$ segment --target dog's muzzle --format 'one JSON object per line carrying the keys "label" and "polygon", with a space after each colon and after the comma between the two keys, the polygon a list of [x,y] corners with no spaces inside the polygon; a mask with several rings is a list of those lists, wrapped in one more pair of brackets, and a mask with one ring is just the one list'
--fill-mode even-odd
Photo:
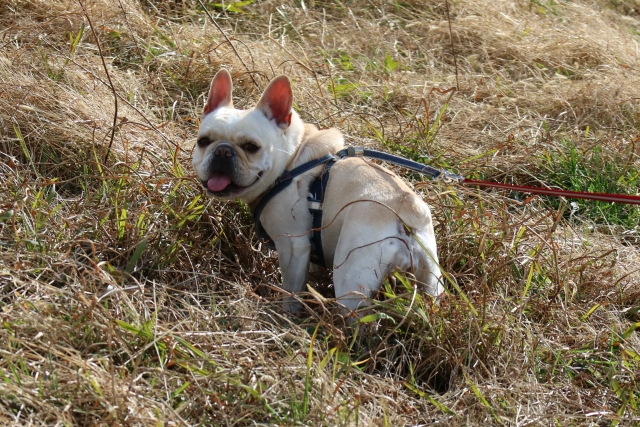
{"label": "dog's muzzle", "polygon": [[207,189],[210,194],[214,194],[222,196],[228,193],[232,193],[236,187],[232,182],[236,166],[236,151],[230,143],[225,142],[218,144],[209,155],[208,159],[207,172],[209,179],[202,181],[203,186]]}
{"label": "dog's muzzle", "polygon": [[210,176],[222,174],[230,177],[233,176],[235,164],[236,151],[230,143],[223,142],[217,146],[212,154],[214,158],[209,162],[208,172]]}

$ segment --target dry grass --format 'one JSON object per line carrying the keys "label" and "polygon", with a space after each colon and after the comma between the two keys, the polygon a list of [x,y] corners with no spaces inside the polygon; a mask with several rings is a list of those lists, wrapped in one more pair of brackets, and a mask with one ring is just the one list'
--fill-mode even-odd
{"label": "dry grass", "polygon": [[[451,34],[444,2],[299,1],[238,3],[227,9],[207,3],[248,68],[205,16],[197,1],[165,2],[142,1],[0,0],[0,421],[2,425],[470,425],[639,425],[640,417],[640,262],[638,209],[591,204],[576,205],[517,194],[418,183],[435,214],[442,267],[451,276],[446,299],[436,307],[400,279],[387,285],[375,305],[375,326],[348,330],[334,309],[309,295],[308,319],[298,319],[279,310],[276,258],[255,239],[246,206],[206,199],[190,171],[190,154],[208,82],[219,67],[228,67],[234,76],[236,106],[250,106],[273,75],[285,73],[293,78],[298,110],[308,122],[341,127],[350,143],[372,145],[412,157],[431,156],[431,162],[470,176],[537,185],[568,185],[593,192],[606,187],[637,193],[640,149],[640,3],[636,0],[494,2],[462,0],[450,2]],[[93,30],[98,37],[112,85],[106,75]],[[453,35],[457,68],[450,49]]]}

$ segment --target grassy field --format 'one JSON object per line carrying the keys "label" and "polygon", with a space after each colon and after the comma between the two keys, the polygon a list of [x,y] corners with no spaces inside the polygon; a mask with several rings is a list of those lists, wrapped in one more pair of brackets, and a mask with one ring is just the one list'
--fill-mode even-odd
{"label": "grassy field", "polygon": [[249,209],[237,202],[219,202],[206,198],[192,171],[190,157],[209,82],[217,70],[226,66],[235,78],[234,104],[241,109],[253,105],[272,76],[286,74],[292,78],[297,110],[307,122],[343,130],[348,144],[378,148],[451,170],[471,178],[588,191],[637,194],[640,181],[640,4],[639,0],[503,1],[262,0],[233,2],[126,0],[0,0],[0,426],[196,426],[308,425],[313,426],[556,426],[640,426],[640,212],[639,207],[541,197],[428,182],[399,170],[432,205],[442,268],[448,274],[447,294],[438,307],[401,277],[387,281],[362,325],[348,329],[331,300],[331,288],[324,283],[306,297],[307,313],[300,319],[279,308],[277,256],[254,237]]}

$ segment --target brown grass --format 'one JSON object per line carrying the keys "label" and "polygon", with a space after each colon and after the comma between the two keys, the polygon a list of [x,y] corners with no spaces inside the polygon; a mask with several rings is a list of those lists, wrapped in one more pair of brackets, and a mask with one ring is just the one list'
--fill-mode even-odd
{"label": "brown grass", "polygon": [[[451,277],[446,298],[436,307],[399,278],[387,284],[374,305],[379,319],[356,330],[346,328],[335,307],[309,294],[307,319],[296,318],[279,310],[277,255],[266,250],[252,234],[251,218],[245,205],[207,200],[191,172],[190,153],[209,80],[222,65],[233,72],[237,107],[251,106],[272,76],[284,73],[293,78],[297,109],[308,122],[342,128],[349,143],[373,146],[413,157],[430,156],[433,164],[473,177],[548,186],[564,182],[597,192],[602,184],[637,193],[640,147],[640,5],[637,0],[495,2],[462,0],[450,2],[451,34],[444,2],[262,1],[225,10],[207,3],[249,71],[195,2],[83,1],[100,43],[113,87],[109,84],[94,37],[79,0],[0,0],[0,399],[0,424],[5,425],[517,425],[639,425],[640,409],[640,286],[637,208],[613,211],[605,205],[560,203],[524,195],[413,181],[434,208],[442,267]],[[450,46],[453,37],[458,69]]]}

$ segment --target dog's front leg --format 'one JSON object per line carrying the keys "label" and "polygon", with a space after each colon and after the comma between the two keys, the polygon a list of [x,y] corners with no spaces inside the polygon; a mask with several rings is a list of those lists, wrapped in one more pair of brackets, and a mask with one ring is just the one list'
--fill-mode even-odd
{"label": "dog's front leg", "polygon": [[[302,291],[307,280],[309,268],[311,245],[308,237],[306,235],[301,237],[288,237],[284,236],[275,240],[276,247],[279,257],[279,263],[283,281],[283,287],[285,291],[295,294]],[[293,294],[283,298],[283,308],[288,311],[293,312],[299,312],[303,307]]]}

